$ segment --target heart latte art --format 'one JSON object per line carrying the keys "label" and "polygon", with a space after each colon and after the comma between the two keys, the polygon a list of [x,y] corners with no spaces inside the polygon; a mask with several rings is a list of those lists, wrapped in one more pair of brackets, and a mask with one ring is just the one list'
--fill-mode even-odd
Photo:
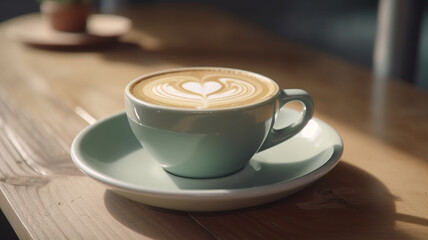
{"label": "heart latte art", "polygon": [[144,78],[134,84],[131,91],[134,96],[144,101],[154,104],[163,106],[194,109],[221,109],[252,104],[271,98],[277,91],[277,85],[270,80],[245,72],[221,70],[223,71],[204,69],[196,69],[194,70],[188,70],[164,73]]}

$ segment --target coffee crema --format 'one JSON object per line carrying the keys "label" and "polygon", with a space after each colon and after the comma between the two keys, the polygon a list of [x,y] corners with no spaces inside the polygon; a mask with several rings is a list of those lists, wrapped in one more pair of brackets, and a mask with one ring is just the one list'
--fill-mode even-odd
{"label": "coffee crema", "polygon": [[200,69],[196,68],[177,71],[160,73],[141,79],[131,86],[130,91],[135,97],[149,103],[162,106],[190,109],[224,109],[254,104],[270,98],[278,91],[278,87],[273,81],[249,72],[224,69]]}

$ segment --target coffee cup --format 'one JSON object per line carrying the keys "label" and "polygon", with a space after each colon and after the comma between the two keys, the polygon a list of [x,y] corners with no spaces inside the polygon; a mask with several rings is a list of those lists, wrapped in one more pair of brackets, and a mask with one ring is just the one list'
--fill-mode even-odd
{"label": "coffee cup", "polygon": [[[232,174],[245,167],[249,160],[258,152],[276,145],[290,138],[299,132],[313,116],[313,102],[311,97],[306,91],[299,89],[280,89],[276,82],[265,76],[244,70],[215,67],[187,67],[167,70],[143,75],[132,81],[126,86],[125,93],[126,114],[132,131],[145,150],[168,172],[178,176],[192,178],[211,178],[220,177]],[[304,107],[300,117],[293,124],[281,129],[273,128],[279,108],[292,101],[300,101]]]}

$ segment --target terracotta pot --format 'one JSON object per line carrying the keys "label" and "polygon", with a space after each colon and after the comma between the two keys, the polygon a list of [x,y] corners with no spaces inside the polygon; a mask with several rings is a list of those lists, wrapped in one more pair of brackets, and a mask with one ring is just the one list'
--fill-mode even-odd
{"label": "terracotta pot", "polygon": [[56,30],[70,32],[84,32],[86,29],[87,20],[89,15],[91,11],[89,4],[81,3],[64,3],[52,1],[44,1],[41,5],[41,12],[45,17],[52,28]]}

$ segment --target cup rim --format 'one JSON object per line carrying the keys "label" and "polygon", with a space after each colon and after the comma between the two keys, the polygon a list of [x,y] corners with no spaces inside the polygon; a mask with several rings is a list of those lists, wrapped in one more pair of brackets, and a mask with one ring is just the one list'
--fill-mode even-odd
{"label": "cup rim", "polygon": [[[182,112],[199,113],[220,112],[225,112],[246,109],[254,108],[276,99],[281,89],[277,83],[272,79],[266,76],[253,72],[246,70],[234,68],[225,67],[203,66],[197,67],[187,67],[171,68],[163,70],[147,73],[139,76],[128,83],[125,88],[125,96],[133,102],[146,107],[154,109],[173,111]],[[276,90],[274,94],[270,97],[262,101],[250,104],[243,105],[232,107],[227,108],[211,109],[196,109],[175,107],[159,105],[147,102],[140,99],[134,96],[130,91],[131,86],[142,79],[147,78],[151,76],[156,75],[178,71],[191,70],[197,70],[199,69],[220,69],[244,72],[255,76],[261,78],[266,79],[270,81],[276,86]]]}

